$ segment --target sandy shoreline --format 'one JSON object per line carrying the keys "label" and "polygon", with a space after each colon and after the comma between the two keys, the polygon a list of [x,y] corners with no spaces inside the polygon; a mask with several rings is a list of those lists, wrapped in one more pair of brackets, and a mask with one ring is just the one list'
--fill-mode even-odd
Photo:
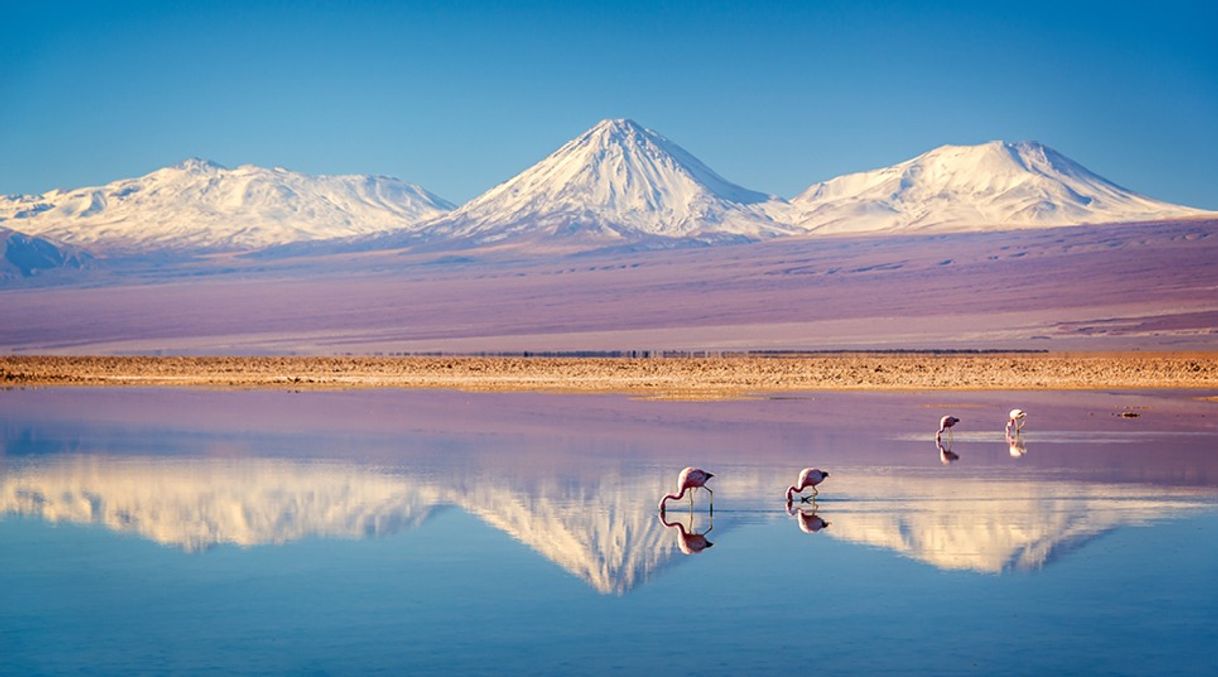
{"label": "sandy shoreline", "polygon": [[410,388],[494,391],[620,392],[639,396],[690,399],[746,397],[753,394],[824,390],[1031,389],[1218,389],[1218,353],[1182,353],[916,354],[877,354],[855,353],[769,357],[747,356],[659,358],[477,357],[174,357],[0,356],[0,386],[134,386],[312,390],[370,388]]}

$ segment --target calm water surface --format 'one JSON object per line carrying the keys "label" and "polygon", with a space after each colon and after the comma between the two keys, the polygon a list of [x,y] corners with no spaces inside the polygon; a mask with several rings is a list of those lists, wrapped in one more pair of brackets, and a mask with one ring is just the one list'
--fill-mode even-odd
{"label": "calm water surface", "polygon": [[[1215,673],[1218,618],[1218,404],[1189,393],[1011,393],[823,394],[739,402],[647,402],[618,397],[434,392],[299,393],[65,389],[0,391],[0,672],[519,672],[724,674],[784,670],[934,672]],[[656,503],[686,464],[716,472],[713,518],[703,494],[657,518]],[[831,470],[817,502],[786,511],[782,491],[807,464]],[[1014,405],[1030,410],[1028,428],[1014,448],[1001,435],[1006,410]],[[935,446],[932,432],[945,412],[962,418],[948,455]]]}

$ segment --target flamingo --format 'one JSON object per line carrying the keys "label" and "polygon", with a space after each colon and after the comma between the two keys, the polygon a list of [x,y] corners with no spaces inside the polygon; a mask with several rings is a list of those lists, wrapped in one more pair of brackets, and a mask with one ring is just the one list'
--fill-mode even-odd
{"label": "flamingo", "polygon": [[714,476],[714,474],[695,467],[686,467],[678,475],[676,484],[678,493],[669,494],[663,497],[659,504],[659,512],[664,515],[666,502],[671,499],[678,500],[684,497],[687,491],[689,491],[691,510],[693,506],[693,491],[699,488],[703,488],[710,493],[710,510],[713,515],[713,491],[705,486],[706,482]]}
{"label": "flamingo", "polygon": [[[809,467],[804,469],[799,473],[796,484],[789,487],[786,492],[786,501],[789,506],[793,501],[793,494],[800,493],[811,487],[814,496],[818,495],[817,485],[829,477],[829,473],[818,469]],[[806,502],[810,499],[801,496],[801,502]]]}
{"label": "flamingo", "polygon": [[961,420],[957,418],[949,415],[941,418],[940,426],[936,434],[936,440],[939,440],[943,432],[947,431],[949,435],[949,443],[951,439],[951,429]]}
{"label": "flamingo", "polygon": [[688,528],[680,522],[667,522],[662,512],[659,519],[665,527],[678,529],[677,544],[680,551],[686,555],[698,554],[704,550],[713,546],[713,542],[708,541],[706,536],[713,528],[713,521],[703,533],[694,532],[692,528],[692,512],[690,516],[691,526]]}
{"label": "flamingo", "polygon": [[1018,408],[1010,410],[1008,421],[1006,425],[1006,429],[1009,434],[1012,430],[1018,434],[1022,429],[1026,421],[1027,412]]}

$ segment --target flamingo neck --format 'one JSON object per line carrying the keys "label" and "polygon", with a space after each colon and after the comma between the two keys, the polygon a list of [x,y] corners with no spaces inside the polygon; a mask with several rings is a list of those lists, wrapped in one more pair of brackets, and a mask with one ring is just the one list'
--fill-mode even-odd
{"label": "flamingo neck", "polygon": [[666,495],[661,499],[660,504],[660,509],[663,510],[666,502],[669,500],[679,500],[684,496],[686,492],[686,488],[682,488],[680,492],[675,494],[671,493]]}
{"label": "flamingo neck", "polygon": [[793,494],[798,492],[800,490],[796,486],[792,485],[787,489],[786,494],[786,499],[788,503],[793,502]]}

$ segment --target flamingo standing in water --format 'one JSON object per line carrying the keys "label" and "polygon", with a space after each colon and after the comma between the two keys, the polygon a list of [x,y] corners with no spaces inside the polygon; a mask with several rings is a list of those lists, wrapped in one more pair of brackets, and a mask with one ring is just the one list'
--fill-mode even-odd
{"label": "flamingo standing in water", "polygon": [[663,497],[659,504],[659,513],[664,514],[667,500],[678,500],[684,497],[688,490],[691,509],[693,508],[693,492],[699,488],[703,488],[710,493],[710,510],[713,514],[713,491],[705,486],[706,482],[714,476],[714,474],[695,467],[686,467],[679,473],[676,484],[678,493],[669,494]]}
{"label": "flamingo standing in water", "polygon": [[1006,429],[1008,434],[1012,432],[1018,434],[1022,429],[1026,421],[1027,413],[1021,409],[1015,408],[1010,411],[1008,421],[1006,425]]}
{"label": "flamingo standing in water", "polygon": [[940,440],[942,433],[947,431],[949,436],[949,445],[951,440],[951,429],[961,420],[957,418],[949,415],[941,418],[940,426],[936,434],[936,441]]}
{"label": "flamingo standing in water", "polygon": [[[805,489],[812,488],[814,498],[818,494],[817,485],[829,477],[829,473],[818,469],[809,467],[804,469],[799,473],[796,484],[789,487],[786,492],[786,501],[789,506],[793,501],[793,495],[797,493],[802,493]],[[801,496],[801,502],[806,502],[810,499]]]}

